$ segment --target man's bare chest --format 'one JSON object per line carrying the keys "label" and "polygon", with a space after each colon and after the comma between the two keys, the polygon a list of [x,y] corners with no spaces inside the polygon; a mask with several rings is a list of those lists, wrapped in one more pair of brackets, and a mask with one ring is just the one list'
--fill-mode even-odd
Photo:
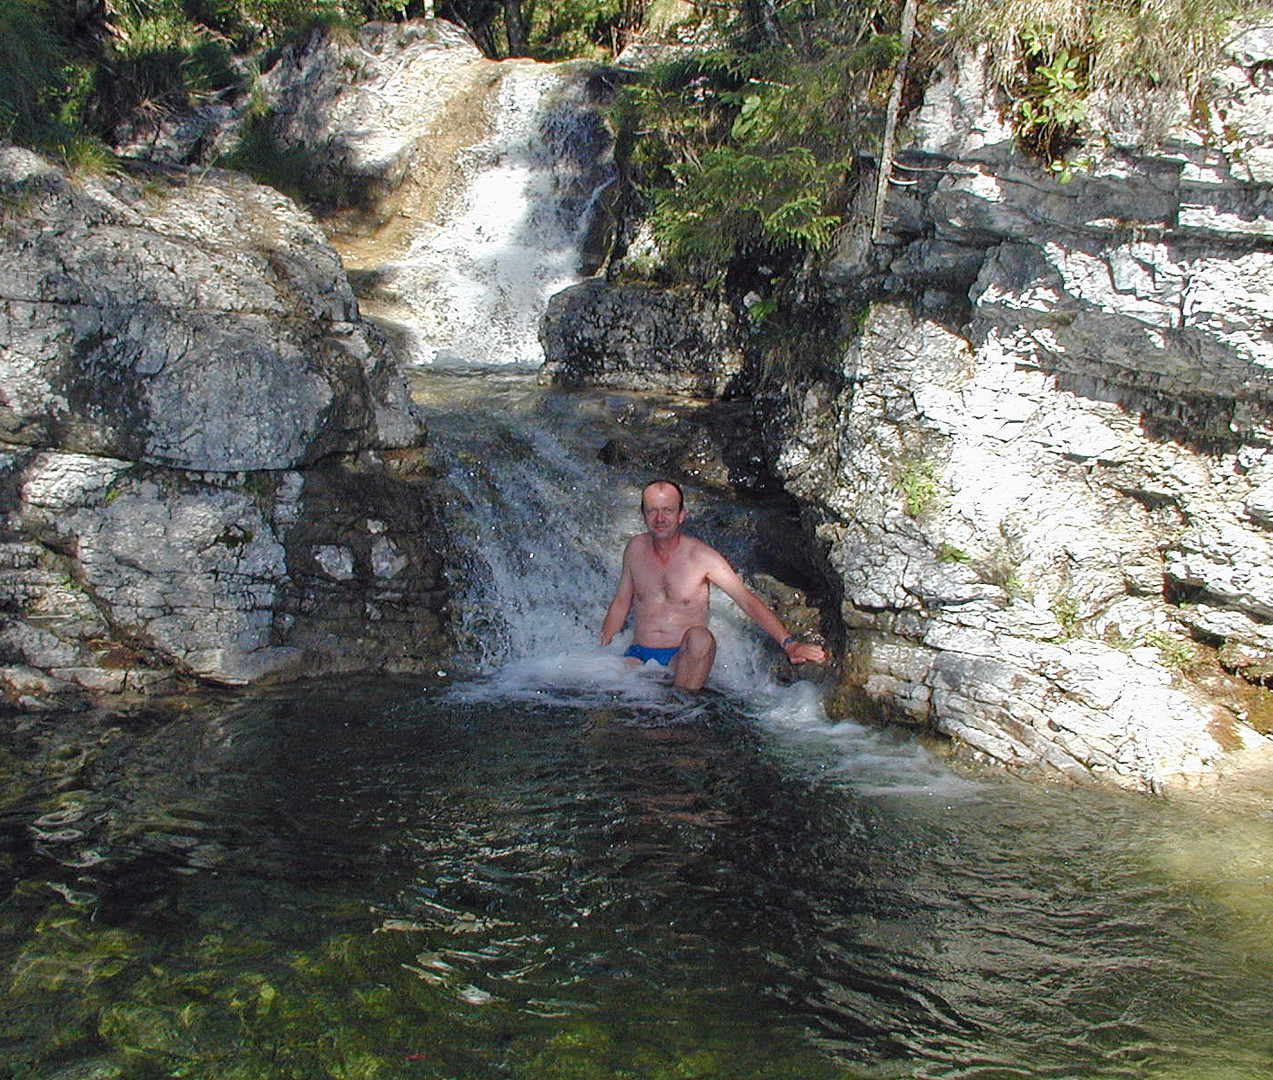
{"label": "man's bare chest", "polygon": [[682,605],[700,604],[707,598],[708,583],[702,571],[687,561],[674,558],[665,562],[652,556],[633,567],[633,578],[638,599],[646,602]]}

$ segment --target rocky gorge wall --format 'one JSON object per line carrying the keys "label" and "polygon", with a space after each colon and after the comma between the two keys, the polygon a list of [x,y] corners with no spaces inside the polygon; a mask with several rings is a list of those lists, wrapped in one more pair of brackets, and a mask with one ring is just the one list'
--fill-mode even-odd
{"label": "rocky gorge wall", "polygon": [[233,685],[273,674],[368,670],[429,670],[444,652],[442,563],[423,428],[384,336],[361,319],[337,256],[309,215],[278,193],[231,172],[163,170],[72,179],[31,151],[0,146],[0,694],[0,704],[24,709],[75,704],[104,693],[171,690],[196,680]]}
{"label": "rocky gorge wall", "polygon": [[[962,57],[938,74],[910,121],[881,243],[852,228],[820,274],[817,303],[839,309],[838,347],[816,364],[784,364],[745,324],[716,323],[720,354],[744,357],[741,385],[749,383],[779,473],[798,500],[828,567],[847,641],[846,681],[890,715],[942,732],[979,756],[1012,768],[1149,790],[1212,776],[1239,749],[1267,747],[1271,708],[1262,682],[1273,672],[1273,519],[1273,306],[1273,30],[1258,27],[1233,40],[1208,129],[1172,100],[1093,102],[1090,169],[1065,185],[1019,154],[978,57]],[[555,298],[542,330],[552,378],[634,385],[667,363],[662,353],[643,356],[596,314],[618,294],[589,284]],[[788,295],[787,325],[795,328],[812,305]],[[636,305],[642,319],[658,306],[646,295]]]}
{"label": "rocky gorge wall", "polygon": [[[402,366],[443,356],[481,363],[534,360],[538,298],[596,264],[605,239],[586,230],[613,176],[609,136],[596,107],[596,65],[490,61],[451,23],[421,20],[334,32],[317,29],[273,58],[250,92],[179,115],[155,110],[118,133],[127,174],[70,177],[30,152],[0,145],[0,509],[0,704],[23,709],[65,706],[112,694],[345,671],[435,672],[451,646],[438,481]],[[278,191],[213,165],[244,152],[323,209],[322,224]]]}

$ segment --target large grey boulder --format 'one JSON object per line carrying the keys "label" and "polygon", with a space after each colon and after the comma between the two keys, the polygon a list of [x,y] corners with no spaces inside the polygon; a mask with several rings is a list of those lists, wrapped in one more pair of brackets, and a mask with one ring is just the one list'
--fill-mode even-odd
{"label": "large grey boulder", "polygon": [[421,433],[403,382],[379,333],[362,321],[337,257],[313,221],[278,193],[230,172],[75,182],[29,151],[0,147],[0,188],[11,202],[0,244],[0,294],[7,318],[0,330],[0,436],[11,442],[197,469],[223,471],[290,468],[368,445],[410,445]]}
{"label": "large grey boulder", "polygon": [[722,395],[741,372],[743,356],[737,322],[729,307],[692,288],[669,289],[639,284],[610,285],[594,278],[553,295],[539,327],[546,360],[542,376],[557,385],[574,387],[598,383],[624,388],[704,395]]}
{"label": "large grey boulder", "polygon": [[432,669],[444,648],[441,564],[423,427],[385,338],[361,319],[338,258],[307,214],[279,194],[233,174],[217,172],[71,178],[32,152],[0,147],[0,186],[6,201],[0,247],[0,602],[0,701],[21,707],[66,704],[99,693],[171,687],[188,678],[239,684],[270,674]]}

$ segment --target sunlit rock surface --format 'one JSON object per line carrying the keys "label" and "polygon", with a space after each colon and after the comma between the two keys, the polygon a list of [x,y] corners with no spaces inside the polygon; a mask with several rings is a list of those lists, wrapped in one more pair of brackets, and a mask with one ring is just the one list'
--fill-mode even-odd
{"label": "sunlit rock surface", "polygon": [[[823,269],[818,318],[838,300],[841,344],[827,362],[783,370],[763,345],[743,340],[743,386],[750,378],[778,471],[802,503],[841,600],[848,681],[888,713],[946,733],[984,758],[1014,768],[1147,790],[1206,779],[1235,750],[1264,743],[1273,715],[1262,681],[1273,675],[1273,518],[1273,261],[1265,250],[1273,236],[1273,89],[1267,79],[1273,36],[1266,28],[1237,36],[1217,80],[1222,92],[1202,131],[1176,99],[1093,102],[1088,162],[1065,184],[1019,154],[979,59],[965,56],[936,74],[922,106],[912,113],[879,244],[852,227]],[[546,321],[550,371],[589,371],[602,382],[631,379],[648,366],[635,357],[617,374],[591,357],[618,357],[623,313],[597,318],[624,294],[598,287],[574,323],[611,326],[607,334],[569,338]],[[793,323],[802,318],[802,297],[787,297]]]}
{"label": "sunlit rock surface", "polygon": [[0,701],[22,707],[67,704],[99,691],[154,690],[188,677],[237,684],[271,673],[426,667],[440,651],[441,584],[421,423],[382,334],[361,320],[338,259],[310,218],[277,193],[229,173],[158,173],[150,179],[66,176],[33,153],[4,147],[0,152],[0,186],[6,198],[0,240],[0,600]]}
{"label": "sunlit rock surface", "polygon": [[311,219],[278,193],[230,172],[130,181],[99,178],[74,182],[32,153],[9,147],[0,151],[0,179],[9,200],[0,241],[0,295],[5,305],[3,368],[5,396],[0,405],[0,435],[15,443],[59,448],[186,468],[222,471],[289,468],[371,445],[402,446],[420,435],[404,384],[378,332],[361,321],[337,257]]}
{"label": "sunlit rock surface", "polygon": [[303,161],[308,185],[320,200],[345,208],[325,219],[368,316],[392,332],[408,362],[430,365],[540,363],[537,324],[550,295],[579,281],[603,256],[607,199],[615,178],[611,135],[599,106],[609,92],[608,75],[595,64],[486,60],[455,26],[440,20],[368,25],[348,34],[316,32],[302,45],[289,49],[259,83],[271,137],[280,150]]}
{"label": "sunlit rock surface", "polygon": [[1151,788],[1202,775],[1231,749],[1260,742],[1226,701],[1203,692],[1183,676],[1196,657],[1182,610],[1163,597],[1173,586],[1194,519],[1231,537],[1221,556],[1248,593],[1211,602],[1252,621],[1269,539],[1246,530],[1240,549],[1234,512],[1247,485],[1234,465],[1152,438],[1118,405],[1060,390],[1054,378],[911,315],[903,306],[876,307],[844,361],[845,388],[829,400],[811,398],[779,464],[792,490],[821,512],[817,534],[841,583],[854,672],[868,696],[1011,767],[1044,768],[1076,778],[1094,774],[1134,788]]}

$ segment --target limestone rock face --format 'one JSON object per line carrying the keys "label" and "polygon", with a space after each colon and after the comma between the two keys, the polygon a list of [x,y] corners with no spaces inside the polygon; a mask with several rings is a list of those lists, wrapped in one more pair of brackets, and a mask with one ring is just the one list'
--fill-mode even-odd
{"label": "limestone rock face", "polygon": [[193,181],[72,181],[33,154],[14,148],[1,148],[0,184],[12,201],[0,239],[0,294],[6,318],[0,332],[0,376],[6,389],[0,408],[0,435],[8,441],[187,468],[223,471],[290,468],[368,445],[410,444],[420,433],[403,383],[378,332],[361,321],[337,257],[311,219],[283,197],[236,174],[208,173]]}
{"label": "limestone rock face", "polygon": [[269,127],[277,145],[306,154],[313,182],[354,188],[348,194],[365,198],[384,195],[397,189],[417,170],[452,167],[451,163],[421,157],[430,142],[447,141],[456,133],[445,130],[446,105],[461,84],[480,101],[484,90],[498,79],[498,65],[486,60],[463,32],[453,24],[438,20],[395,24],[371,23],[339,36],[316,29],[303,43],[285,49],[278,63],[262,76],[259,91],[270,112]]}
{"label": "limestone rock face", "polygon": [[[782,453],[788,483],[818,511],[818,530],[844,588],[843,605],[857,678],[869,697],[959,739],[993,761],[1148,789],[1205,777],[1230,751],[1266,741],[1244,722],[1259,688],[1189,669],[1209,647],[1230,672],[1264,679],[1273,660],[1266,486],[1273,466],[1273,262],[1263,248],[1273,235],[1273,189],[1263,163],[1273,144],[1273,91],[1265,78],[1273,37],[1259,30],[1232,45],[1215,130],[1195,130],[1176,101],[1098,101],[1092,115],[1105,137],[1086,170],[1064,185],[1016,154],[979,61],[950,66],[913,119],[907,175],[924,178],[892,200],[885,290],[920,302],[876,307],[842,360],[842,383],[823,392],[840,419],[831,427],[805,409]],[[881,254],[845,247],[831,274],[868,291],[880,272]]]}
{"label": "limestone rock face", "polygon": [[276,193],[229,173],[71,179],[29,151],[0,147],[0,187],[6,198],[0,235],[0,527],[0,701],[19,707],[68,704],[96,693],[166,687],[188,677],[237,684],[271,673],[425,667],[443,650],[441,575],[422,425],[383,336],[361,320],[338,259],[309,217]]}
{"label": "limestone rock face", "polygon": [[[1188,571],[1212,601],[1255,630],[1268,538],[1238,525],[1235,514],[1246,486],[1233,469],[1149,437],[1121,406],[1059,389],[1055,378],[889,304],[875,307],[844,359],[845,388],[830,401],[811,401],[778,463],[792,491],[820,512],[817,532],[843,590],[842,612],[849,634],[854,671],[867,696],[1012,768],[1050,770],[1076,779],[1096,774],[1132,788],[1151,789],[1200,776],[1234,747],[1261,741],[1237,716],[1178,677],[1180,660],[1193,648],[1182,616],[1162,595]],[[1191,539],[1193,519],[1208,536]]]}
{"label": "limestone rock face", "polygon": [[[1236,38],[1216,79],[1221,94],[1204,130],[1175,98],[1093,101],[1086,163],[1067,184],[1019,153],[980,57],[961,57],[937,75],[911,125],[879,245],[851,228],[823,271],[816,306],[790,296],[791,316],[841,305],[841,344],[829,360],[795,369],[741,334],[741,385],[753,388],[778,474],[801,503],[841,601],[848,681],[889,714],[948,734],[986,760],[1024,771],[1148,790],[1205,779],[1233,750],[1269,743],[1251,724],[1269,705],[1261,682],[1273,674],[1273,258],[1273,84],[1273,35],[1265,27]],[[560,345],[552,370],[609,382],[642,365],[595,362],[623,335],[613,318],[608,332],[569,335],[547,322],[544,332]],[[618,311],[621,292],[581,292],[585,311]]]}

